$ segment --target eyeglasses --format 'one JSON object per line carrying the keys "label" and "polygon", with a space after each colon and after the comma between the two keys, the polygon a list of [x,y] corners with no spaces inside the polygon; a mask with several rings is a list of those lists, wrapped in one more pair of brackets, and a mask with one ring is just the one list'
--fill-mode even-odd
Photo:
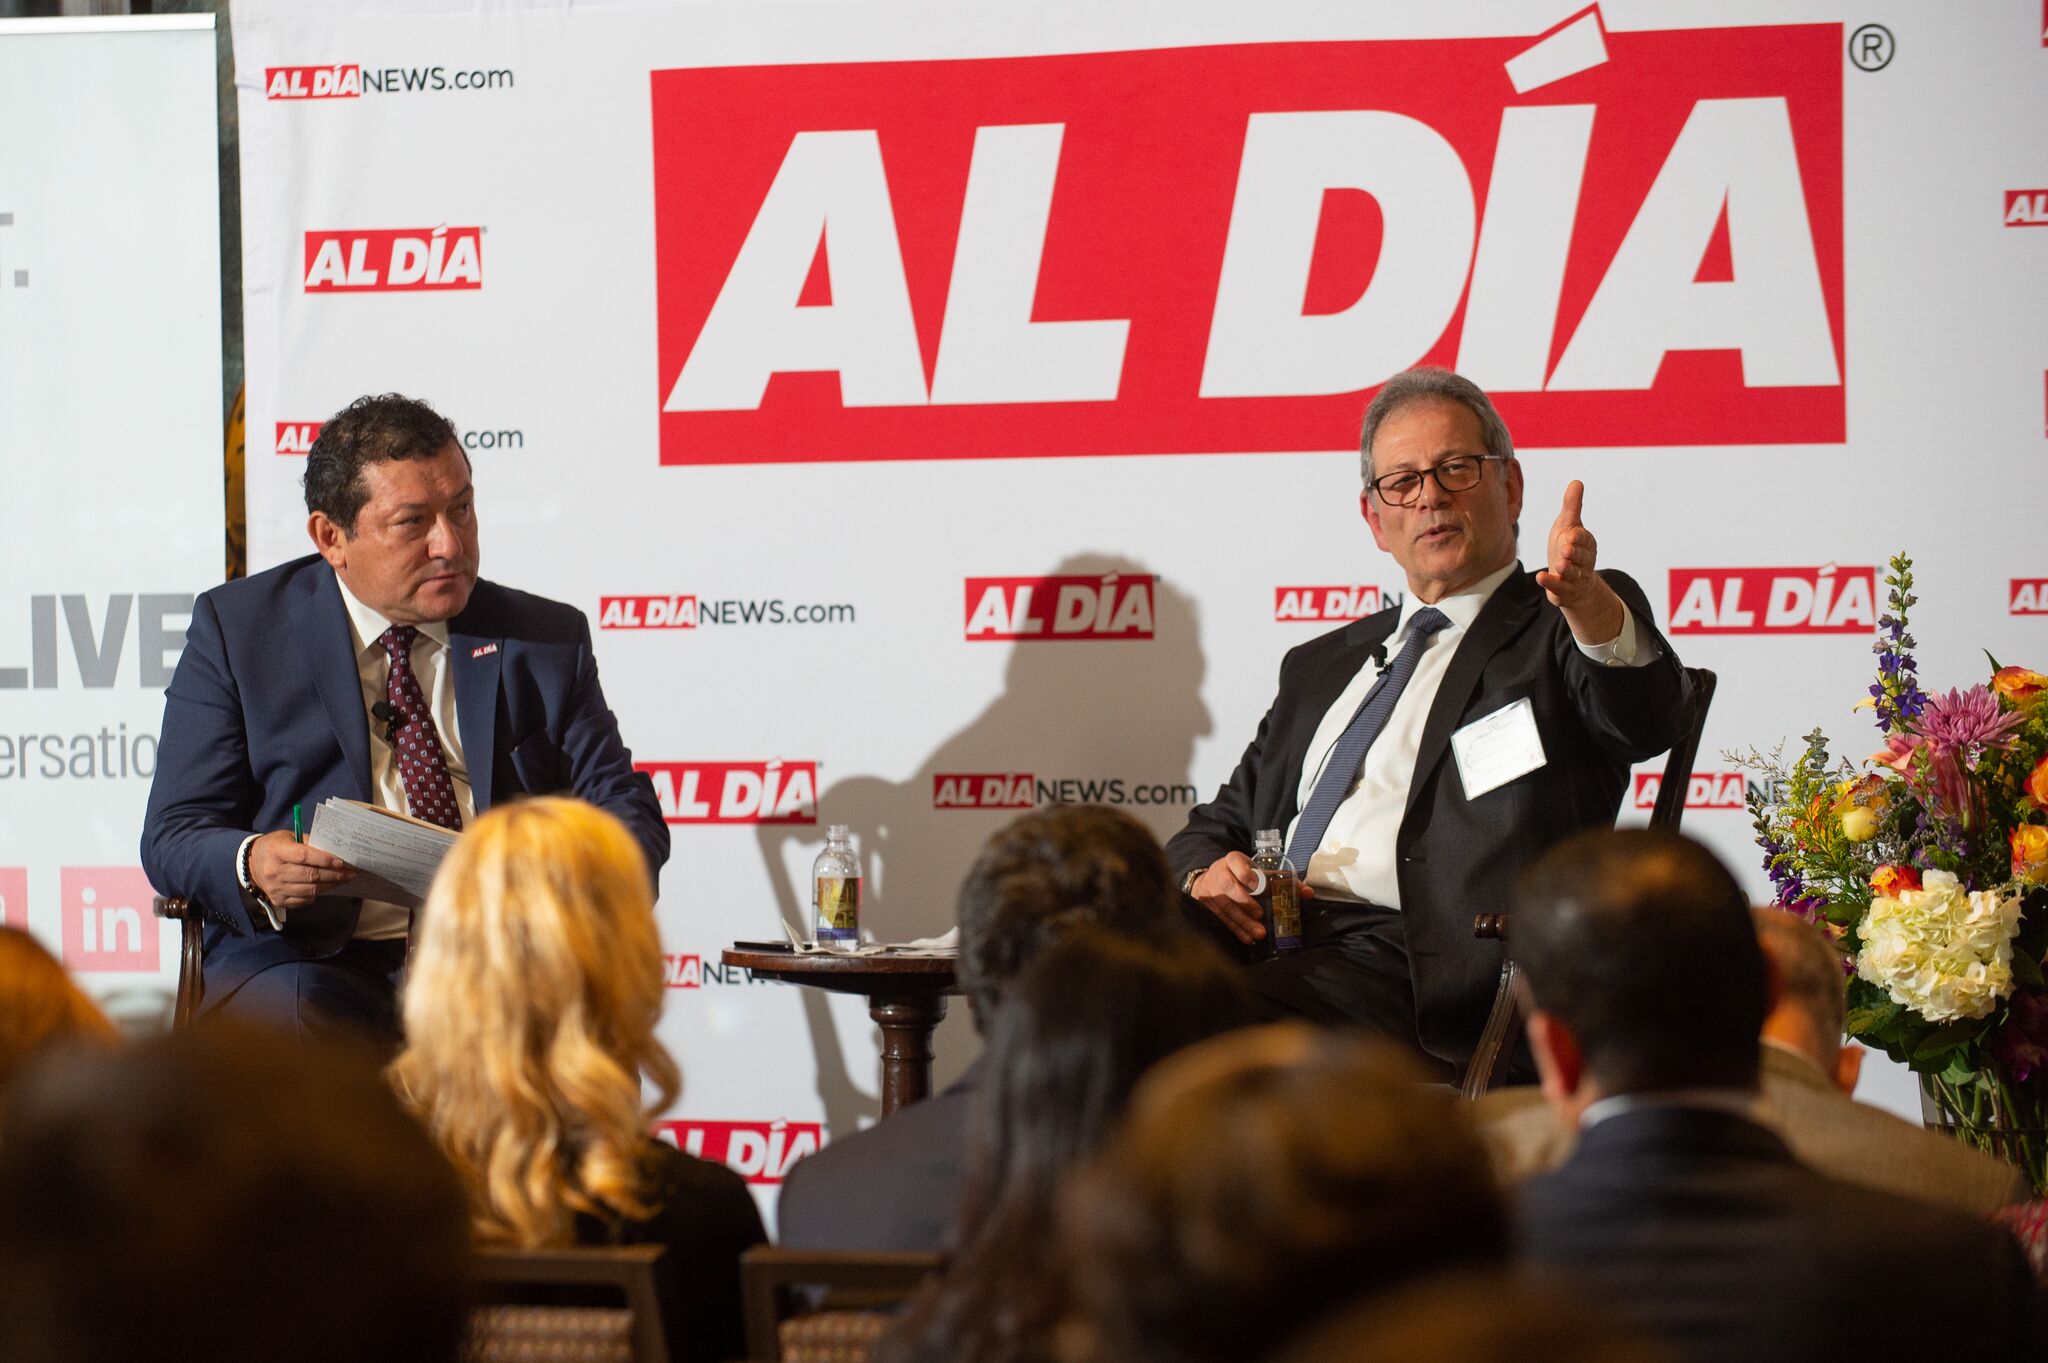
{"label": "eyeglasses", "polygon": [[1441,489],[1449,494],[1473,489],[1481,481],[1485,463],[1506,461],[1502,455],[1455,455],[1427,469],[1399,471],[1374,479],[1369,486],[1384,504],[1398,506],[1411,505],[1419,497],[1425,477],[1434,477]]}

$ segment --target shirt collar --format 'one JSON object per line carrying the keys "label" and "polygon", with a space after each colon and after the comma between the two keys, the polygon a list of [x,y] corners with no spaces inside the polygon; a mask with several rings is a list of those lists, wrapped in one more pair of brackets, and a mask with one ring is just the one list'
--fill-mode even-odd
{"label": "shirt collar", "polygon": [[1589,1130],[1601,1122],[1629,1112],[1658,1108],[1705,1109],[1753,1119],[1761,1094],[1753,1089],[1698,1087],[1628,1093],[1606,1098],[1589,1105],[1579,1117],[1580,1131]]}
{"label": "shirt collar", "polygon": [[1411,592],[1405,598],[1395,632],[1390,640],[1404,637],[1415,614],[1428,605],[1433,605],[1449,619],[1451,629],[1462,630],[1469,628],[1493,593],[1521,567],[1517,559],[1465,588],[1433,603],[1424,603]]}
{"label": "shirt collar", "polygon": [[[359,600],[336,572],[336,579],[348,616],[358,656],[376,647],[381,652],[380,637],[394,622]],[[424,622],[417,626],[419,633],[445,649],[449,640],[449,629],[446,621]]]}

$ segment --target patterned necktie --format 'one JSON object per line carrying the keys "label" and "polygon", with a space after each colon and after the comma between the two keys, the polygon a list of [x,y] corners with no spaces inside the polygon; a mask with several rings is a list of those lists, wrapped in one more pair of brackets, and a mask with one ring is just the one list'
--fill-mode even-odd
{"label": "patterned necktie", "polygon": [[387,701],[399,718],[391,737],[410,814],[415,817],[456,831],[463,827],[460,812],[437,730],[411,663],[410,649],[419,631],[414,626],[394,625],[379,636],[390,660],[386,691]]}
{"label": "patterned necktie", "polygon": [[1302,812],[1287,856],[1305,879],[1310,856],[1316,851],[1336,811],[1357,782],[1368,751],[1385,727],[1399,698],[1433,635],[1451,623],[1446,615],[1432,606],[1425,606],[1411,618],[1408,637],[1393,662],[1374,683],[1338,741]]}

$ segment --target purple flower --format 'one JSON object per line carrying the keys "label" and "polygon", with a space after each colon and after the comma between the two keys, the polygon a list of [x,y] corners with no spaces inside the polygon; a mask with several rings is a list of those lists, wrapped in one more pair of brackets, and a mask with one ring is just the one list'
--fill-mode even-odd
{"label": "purple flower", "polygon": [[2012,997],[2007,1021],[1990,1039],[1991,1054],[2017,1082],[2024,1083],[2041,1073],[2048,1072],[2048,998],[2040,994],[2021,992]]}

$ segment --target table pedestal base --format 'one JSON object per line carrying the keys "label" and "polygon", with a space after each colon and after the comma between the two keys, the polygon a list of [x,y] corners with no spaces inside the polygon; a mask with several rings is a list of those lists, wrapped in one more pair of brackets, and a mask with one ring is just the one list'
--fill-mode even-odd
{"label": "table pedestal base", "polygon": [[940,993],[898,994],[877,993],[870,998],[870,1015],[881,1031],[881,1115],[929,1096],[934,1030],[947,1012],[947,998]]}

